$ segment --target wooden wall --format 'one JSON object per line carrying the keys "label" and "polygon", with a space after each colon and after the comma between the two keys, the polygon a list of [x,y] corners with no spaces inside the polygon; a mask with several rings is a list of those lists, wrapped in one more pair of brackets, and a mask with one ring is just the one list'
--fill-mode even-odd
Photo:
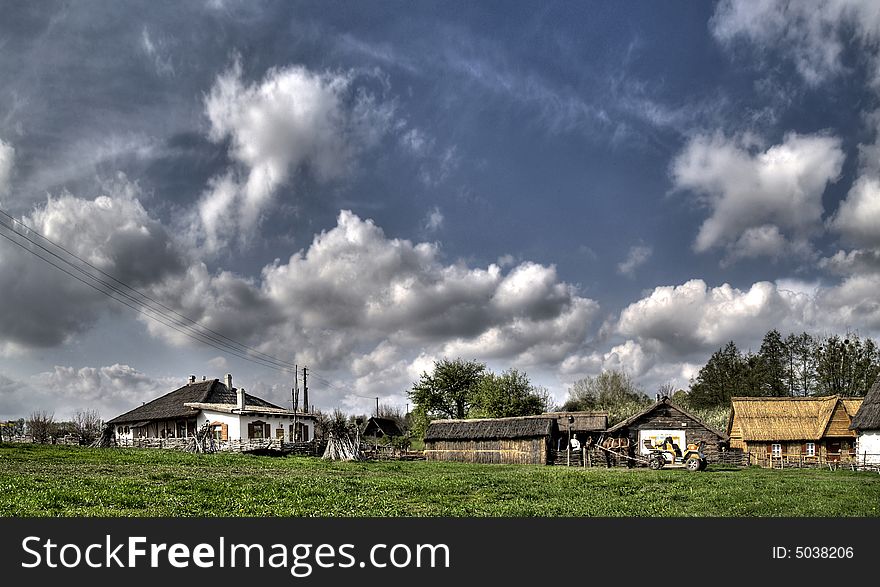
{"label": "wooden wall", "polygon": [[718,461],[721,450],[722,441],[717,434],[698,421],[691,418],[673,406],[668,405],[661,405],[635,422],[627,428],[626,434],[629,438],[635,454],[639,454],[636,448],[639,440],[639,430],[665,429],[674,430],[685,430],[686,438],[688,443],[695,443],[701,440],[705,443],[703,451],[710,463]]}
{"label": "wooden wall", "polygon": [[846,411],[842,402],[838,402],[824,435],[830,437],[836,437],[855,438],[856,434],[854,430],[850,430],[851,419],[849,415]]}
{"label": "wooden wall", "polygon": [[547,464],[549,456],[548,449],[548,436],[523,439],[471,440],[431,440],[425,441],[424,455],[427,460],[469,462],[476,463],[509,464]]}

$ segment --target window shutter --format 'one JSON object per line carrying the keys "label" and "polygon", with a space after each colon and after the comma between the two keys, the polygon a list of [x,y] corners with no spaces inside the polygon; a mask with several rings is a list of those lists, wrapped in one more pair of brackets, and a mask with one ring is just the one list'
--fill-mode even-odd
{"label": "window shutter", "polygon": [[808,443],[804,442],[801,447],[801,453],[802,455],[806,455],[807,453],[807,444]]}
{"label": "window shutter", "polygon": [[270,424],[266,423],[265,425],[264,423],[264,433],[265,431],[264,438],[266,439],[270,439],[271,437],[271,428]]}
{"label": "window shutter", "polygon": [[222,422],[221,427],[221,441],[228,441],[228,424]]}

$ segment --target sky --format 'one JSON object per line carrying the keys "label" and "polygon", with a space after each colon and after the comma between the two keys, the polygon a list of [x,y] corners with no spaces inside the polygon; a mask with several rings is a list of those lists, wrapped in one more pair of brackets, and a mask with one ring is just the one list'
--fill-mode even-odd
{"label": "sky", "polygon": [[[440,358],[478,360],[497,372],[518,368],[562,404],[573,381],[611,369],[626,371],[650,396],[663,384],[685,389],[711,354],[731,339],[743,350],[757,350],[766,331],[880,336],[880,5],[872,0],[679,2],[263,2],[213,0],[202,2],[33,2],[5,5],[0,30],[0,179],[0,275],[0,418],[21,418],[40,408],[65,419],[78,409],[94,409],[107,419],[179,387],[192,375],[213,379],[232,373],[236,387],[289,407],[294,375],[254,359],[269,356],[310,370],[310,402],[321,409],[369,414],[376,403],[408,408],[407,389]],[[247,349],[251,360],[201,342],[88,286],[76,270],[61,271],[34,256],[37,246],[13,234],[13,229],[50,248],[57,244],[89,264],[87,270],[159,303],[165,316],[181,317]]]}

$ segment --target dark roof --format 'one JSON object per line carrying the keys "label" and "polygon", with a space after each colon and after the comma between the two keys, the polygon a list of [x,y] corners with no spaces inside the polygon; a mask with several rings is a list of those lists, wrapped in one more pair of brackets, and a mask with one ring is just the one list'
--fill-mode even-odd
{"label": "dark roof", "polygon": [[648,415],[657,409],[662,406],[668,406],[678,411],[686,417],[696,422],[725,441],[730,437],[709,426],[695,416],[689,413],[679,406],[671,403],[668,398],[664,397],[642,411],[613,426],[606,431],[610,434],[630,426],[642,418]]}
{"label": "dark roof", "polygon": [[[235,388],[229,390],[226,385],[217,379],[187,384],[182,387],[112,419],[106,423],[111,424],[151,421],[189,417],[196,415],[199,410],[183,405],[189,403],[237,404],[237,394]],[[260,398],[245,393],[245,406],[252,406],[284,409]]]}
{"label": "dark roof", "polygon": [[582,411],[575,411],[571,412],[555,412],[542,414],[542,416],[555,418],[557,420],[558,430],[566,432],[569,430],[569,423],[568,418],[572,417],[574,421],[571,424],[571,432],[575,433],[584,432],[600,432],[606,430],[608,416],[607,412],[601,411],[592,412]]}
{"label": "dark roof", "polygon": [[851,422],[850,429],[863,430],[876,430],[880,429],[880,377],[878,377],[870,391],[866,395],[862,403]]}
{"label": "dark roof", "polygon": [[403,436],[403,433],[395,420],[390,418],[371,417],[367,422],[363,432],[364,436]]}
{"label": "dark roof", "polygon": [[470,440],[493,439],[530,438],[551,435],[555,419],[547,416],[528,416],[520,417],[485,419],[450,420],[436,420],[430,423],[424,435],[424,440]]}

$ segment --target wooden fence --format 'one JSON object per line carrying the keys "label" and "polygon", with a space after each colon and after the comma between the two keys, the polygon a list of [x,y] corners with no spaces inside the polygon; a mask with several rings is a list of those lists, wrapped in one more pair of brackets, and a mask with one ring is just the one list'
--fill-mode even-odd
{"label": "wooden fence", "polygon": [[777,469],[794,468],[828,468],[832,470],[838,469],[867,470],[875,471],[880,470],[880,455],[871,453],[856,453],[848,451],[834,453],[827,453],[823,455],[808,456],[800,453],[783,453],[775,455],[769,453],[751,454],[749,463],[760,467]]}

